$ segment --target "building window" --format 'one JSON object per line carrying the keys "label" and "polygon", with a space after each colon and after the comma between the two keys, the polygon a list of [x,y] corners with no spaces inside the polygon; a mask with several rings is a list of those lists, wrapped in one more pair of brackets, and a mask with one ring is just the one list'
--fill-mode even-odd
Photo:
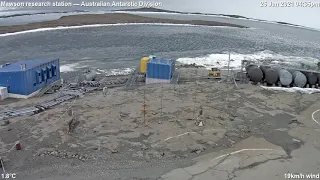
{"label": "building window", "polygon": [[39,84],[42,82],[42,78],[41,73],[39,70],[36,70],[36,83]]}
{"label": "building window", "polygon": [[47,73],[46,68],[42,68],[42,80],[44,83],[47,79]]}
{"label": "building window", "polygon": [[51,66],[48,65],[47,68],[47,77],[48,79],[52,77],[52,70]]}
{"label": "building window", "polygon": [[57,72],[56,65],[53,64],[52,67],[52,76],[57,76]]}

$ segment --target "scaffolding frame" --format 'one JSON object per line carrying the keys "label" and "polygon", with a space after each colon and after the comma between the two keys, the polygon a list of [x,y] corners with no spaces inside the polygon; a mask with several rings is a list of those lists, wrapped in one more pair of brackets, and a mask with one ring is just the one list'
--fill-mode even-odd
{"label": "scaffolding frame", "polygon": [[127,81],[125,85],[125,90],[131,90],[137,87],[138,82],[139,70],[139,66],[137,66],[134,71],[130,74],[130,76]]}
{"label": "scaffolding frame", "polygon": [[221,80],[220,82],[224,82],[228,84],[234,84],[237,88],[236,78],[234,74],[236,73],[234,72],[233,68],[230,67],[231,57],[231,52],[229,51],[228,65],[227,68],[227,76],[226,78]]}

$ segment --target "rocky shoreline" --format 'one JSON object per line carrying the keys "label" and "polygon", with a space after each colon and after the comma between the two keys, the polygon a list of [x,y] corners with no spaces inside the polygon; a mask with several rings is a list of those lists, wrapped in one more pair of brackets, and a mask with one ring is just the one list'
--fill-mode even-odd
{"label": "rocky shoreline", "polygon": [[123,13],[107,13],[105,14],[90,14],[76,15],[64,16],[57,20],[33,23],[22,25],[4,26],[0,27],[0,34],[11,33],[22,31],[33,30],[31,29],[48,28],[62,26],[78,26],[83,25],[102,24],[106,24],[129,23],[159,23],[182,24],[200,25],[209,26],[222,26],[242,28],[247,28],[244,26],[219,22],[210,21],[194,20],[174,20],[170,19],[152,18],[135,15]]}

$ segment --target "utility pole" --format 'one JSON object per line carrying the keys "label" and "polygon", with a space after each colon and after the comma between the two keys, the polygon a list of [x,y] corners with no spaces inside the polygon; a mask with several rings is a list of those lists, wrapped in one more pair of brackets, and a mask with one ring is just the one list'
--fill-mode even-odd
{"label": "utility pole", "polygon": [[[198,86],[198,82],[196,79],[196,88],[194,96],[194,106],[193,115],[193,119],[195,119],[196,104],[197,100],[197,94]],[[198,78],[198,71],[196,71],[196,78]]]}
{"label": "utility pole", "polygon": [[228,68],[227,79],[227,83],[231,82],[230,81],[230,63],[231,59],[230,55],[231,57],[231,53],[229,50],[228,64]]}
{"label": "utility pole", "polygon": [[[180,105],[180,85],[178,85],[178,106],[177,110],[178,112],[179,114]],[[181,121],[179,120],[180,118],[180,113],[179,115],[178,113],[178,118],[177,121]]]}
{"label": "utility pole", "polygon": [[193,115],[193,119],[195,119],[196,103],[197,99],[196,91],[197,93],[197,87],[195,92],[194,99],[194,104]]}
{"label": "utility pole", "polygon": [[147,112],[146,107],[147,106],[146,103],[145,90],[144,91],[144,102],[142,106],[143,106],[142,110],[143,116],[143,121],[145,125],[147,125],[146,118],[146,110]]}
{"label": "utility pole", "polygon": [[6,173],[4,166],[2,157],[0,157],[0,163],[2,164],[0,164],[2,168],[3,172],[3,174],[7,174]]}
{"label": "utility pole", "polygon": [[161,118],[160,123],[163,119],[163,109],[162,111],[163,107],[163,85],[162,83],[161,90]]}

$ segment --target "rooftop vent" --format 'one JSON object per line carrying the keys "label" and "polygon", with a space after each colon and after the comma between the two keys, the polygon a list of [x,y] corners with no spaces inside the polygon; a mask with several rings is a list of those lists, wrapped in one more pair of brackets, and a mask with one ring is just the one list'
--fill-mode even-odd
{"label": "rooftop vent", "polygon": [[21,69],[22,70],[26,70],[26,64],[22,64],[20,65]]}

